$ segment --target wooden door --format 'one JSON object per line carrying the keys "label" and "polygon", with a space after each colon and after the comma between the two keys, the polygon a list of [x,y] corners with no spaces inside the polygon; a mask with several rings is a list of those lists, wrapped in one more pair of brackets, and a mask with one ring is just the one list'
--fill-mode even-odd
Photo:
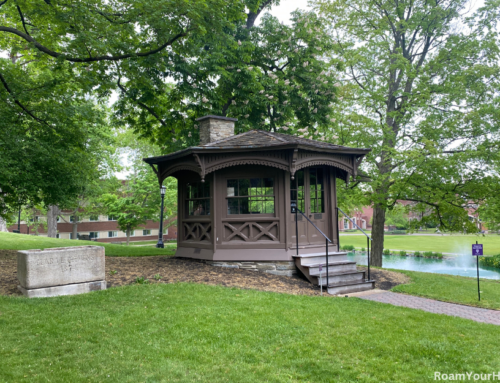
{"label": "wooden door", "polygon": [[[295,175],[295,179],[290,181],[291,201],[296,200],[298,208],[324,233],[327,235],[327,209],[325,195],[326,173],[323,167],[313,167],[300,170]],[[299,245],[322,244],[326,241],[324,238],[305,218],[298,214],[298,223]],[[290,236],[292,239],[292,247],[296,242],[296,237],[295,214],[290,214]]]}
{"label": "wooden door", "polygon": [[[326,173],[322,167],[312,167],[307,169],[306,173],[307,177],[306,182],[307,187],[306,198],[306,213],[309,219],[327,236],[327,211],[325,195],[325,179]],[[308,240],[309,244],[325,244],[325,239],[318,230],[309,223],[308,225],[307,232]]]}

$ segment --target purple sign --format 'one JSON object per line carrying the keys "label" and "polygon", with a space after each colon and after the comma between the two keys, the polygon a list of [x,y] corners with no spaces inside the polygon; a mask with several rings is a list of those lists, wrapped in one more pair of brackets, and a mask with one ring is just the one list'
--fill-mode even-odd
{"label": "purple sign", "polygon": [[322,265],[319,265],[319,271],[321,274],[322,270]]}
{"label": "purple sign", "polygon": [[472,255],[475,256],[482,256],[483,254],[483,245],[481,244],[473,244],[472,247]]}

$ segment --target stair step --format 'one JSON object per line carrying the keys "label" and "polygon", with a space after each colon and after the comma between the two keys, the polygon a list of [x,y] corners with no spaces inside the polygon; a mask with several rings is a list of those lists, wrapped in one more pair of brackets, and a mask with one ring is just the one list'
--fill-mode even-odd
{"label": "stair step", "polygon": [[[318,253],[306,254],[293,255],[294,258],[307,258],[321,256],[326,257],[326,255],[323,251],[322,253]],[[346,255],[349,253],[347,252],[329,252],[329,256],[336,255]]]}
{"label": "stair step", "polygon": [[[328,277],[328,281],[330,285],[334,284],[338,284],[359,283],[365,282],[365,272],[361,271],[349,272],[329,273]],[[310,275],[311,279],[315,285],[321,286],[326,286],[327,277],[323,272],[321,280],[318,275]]]}
{"label": "stair step", "polygon": [[356,282],[338,283],[334,284],[330,284],[327,288],[328,293],[332,295],[344,294],[363,291],[369,290],[374,288],[375,281],[371,280],[370,281]]}
{"label": "stair step", "polygon": [[[327,263],[329,267],[334,267],[338,265],[356,264],[356,262],[354,261],[331,261]],[[319,266],[323,266],[325,273],[326,271],[326,263],[310,263],[306,264],[302,264],[303,267],[312,268],[319,268]]]}
{"label": "stair step", "polygon": [[[355,271],[353,272],[349,271],[341,272],[329,270],[329,274],[328,272],[329,277],[336,276],[346,275],[362,273],[363,275],[364,271]],[[317,272],[310,272],[309,275],[315,277],[319,277],[321,273]],[[326,279],[326,268],[323,268],[321,275],[323,279]]]}

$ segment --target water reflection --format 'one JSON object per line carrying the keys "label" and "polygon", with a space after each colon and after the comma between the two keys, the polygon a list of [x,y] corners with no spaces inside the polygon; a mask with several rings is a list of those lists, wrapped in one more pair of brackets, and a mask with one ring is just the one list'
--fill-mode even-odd
{"label": "water reflection", "polygon": [[[383,267],[404,270],[456,275],[470,277],[476,277],[476,258],[469,255],[465,255],[457,256],[451,259],[438,259],[418,257],[406,257],[395,255],[383,255]],[[500,269],[484,267],[480,265],[480,278],[495,279],[500,281]],[[361,265],[367,265],[367,259],[366,253],[355,252],[357,254],[349,253],[348,258],[355,261]]]}

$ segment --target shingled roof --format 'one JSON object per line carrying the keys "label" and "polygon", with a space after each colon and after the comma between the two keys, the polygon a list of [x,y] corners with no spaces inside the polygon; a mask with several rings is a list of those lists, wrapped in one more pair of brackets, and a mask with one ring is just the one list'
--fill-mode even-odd
{"label": "shingled roof", "polygon": [[298,137],[291,135],[278,133],[274,133],[261,130],[252,130],[247,132],[242,133],[220,140],[203,145],[192,147],[186,149],[162,156],[146,158],[144,161],[151,164],[168,159],[178,158],[193,152],[201,152],[217,150],[229,151],[233,150],[242,149],[250,150],[255,149],[265,149],[281,147],[297,147],[318,151],[324,150],[329,152],[336,151],[346,153],[367,154],[371,149],[354,148],[308,139]]}

